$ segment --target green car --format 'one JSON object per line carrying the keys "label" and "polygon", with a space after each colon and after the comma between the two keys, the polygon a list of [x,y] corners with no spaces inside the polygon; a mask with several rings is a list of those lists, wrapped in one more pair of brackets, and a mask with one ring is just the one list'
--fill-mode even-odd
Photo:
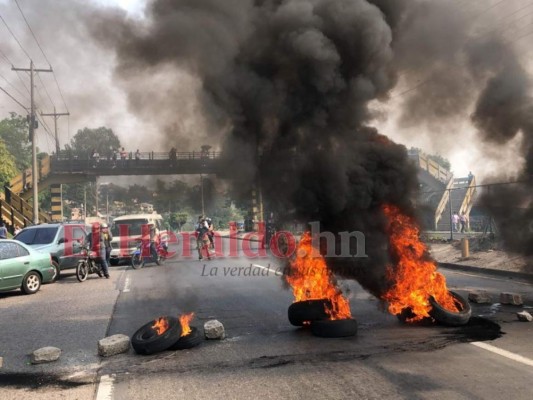
{"label": "green car", "polygon": [[20,288],[25,294],[34,294],[40,289],[41,283],[45,283],[54,281],[56,274],[56,270],[52,264],[50,254],[39,252],[16,240],[0,240],[0,292],[13,290]]}

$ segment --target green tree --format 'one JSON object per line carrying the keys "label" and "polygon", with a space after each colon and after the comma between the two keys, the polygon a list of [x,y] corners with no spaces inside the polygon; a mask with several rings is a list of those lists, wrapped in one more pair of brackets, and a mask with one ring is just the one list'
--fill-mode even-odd
{"label": "green tree", "polygon": [[8,150],[7,147],[2,139],[0,139],[0,161],[1,159],[0,168],[0,184],[4,185],[12,179],[18,172],[16,166],[15,158],[13,156]]}
{"label": "green tree", "polygon": [[23,171],[31,166],[31,158],[32,154],[31,149],[31,144],[28,137],[29,129],[26,118],[14,113],[10,113],[10,117],[0,121],[0,137],[4,142],[7,149],[14,158],[16,167],[19,171]]}
{"label": "green tree", "polygon": [[96,129],[85,128],[77,132],[75,136],[71,140],[70,145],[65,146],[67,152],[71,152],[78,155],[81,158],[91,157],[93,150],[97,150],[101,157],[106,157],[110,156],[113,149],[119,149],[121,146],[120,140],[112,130],[104,127],[101,127]]}

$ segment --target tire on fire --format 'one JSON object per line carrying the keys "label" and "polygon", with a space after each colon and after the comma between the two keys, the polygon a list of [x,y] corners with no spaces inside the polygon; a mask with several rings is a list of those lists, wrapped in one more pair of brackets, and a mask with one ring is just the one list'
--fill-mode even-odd
{"label": "tire on fire", "polygon": [[191,331],[189,334],[179,338],[175,343],[168,348],[168,350],[182,350],[191,348],[199,345],[203,340],[202,336],[196,327],[191,327]]}
{"label": "tire on fire", "polygon": [[349,318],[351,319],[329,320],[313,321],[311,324],[311,331],[313,335],[326,338],[336,338],[354,336],[357,332],[357,320]]}
{"label": "tire on fire", "polygon": [[147,355],[166,350],[178,341],[181,335],[182,329],[178,318],[172,317],[166,317],[169,325],[167,330],[160,335],[151,327],[155,324],[155,321],[151,321],[137,330],[132,337],[131,342],[133,349],[139,354]]}
{"label": "tire on fire", "polygon": [[467,324],[471,316],[471,307],[468,301],[461,295],[453,291],[448,291],[453,297],[460,310],[456,312],[450,311],[444,308],[430,295],[429,301],[432,307],[431,311],[429,312],[430,316],[443,325],[454,326],[461,326]]}
{"label": "tire on fire", "polygon": [[331,307],[330,301],[326,299],[321,299],[319,300],[311,300],[295,302],[288,309],[288,318],[290,323],[295,326],[303,326],[305,322],[309,322],[328,319],[329,317],[325,311],[325,306]]}

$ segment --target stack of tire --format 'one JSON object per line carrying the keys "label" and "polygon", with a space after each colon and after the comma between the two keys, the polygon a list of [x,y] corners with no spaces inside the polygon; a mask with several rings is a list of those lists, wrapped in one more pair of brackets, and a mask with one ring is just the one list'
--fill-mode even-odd
{"label": "stack of tire", "polygon": [[327,299],[318,299],[316,300],[311,300],[296,302],[291,305],[288,310],[288,314],[289,322],[295,326],[309,326],[313,335],[328,338],[335,338],[353,336],[357,333],[357,324],[356,320],[351,318],[347,319],[331,320],[329,316],[326,312],[326,308],[331,308],[331,302]]}
{"label": "stack of tire", "polygon": [[182,327],[179,319],[175,317],[167,316],[168,324],[168,329],[160,335],[152,328],[156,321],[151,321],[139,328],[132,337],[131,344],[137,354],[148,355],[167,350],[182,350],[191,348],[199,345],[204,340],[197,327],[191,327],[191,332],[185,336],[181,336],[182,332]]}

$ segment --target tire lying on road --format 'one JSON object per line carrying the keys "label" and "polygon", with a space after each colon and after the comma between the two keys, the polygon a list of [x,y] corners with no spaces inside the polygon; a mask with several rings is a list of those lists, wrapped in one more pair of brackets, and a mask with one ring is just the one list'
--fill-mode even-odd
{"label": "tire lying on road", "polygon": [[331,307],[330,301],[326,299],[320,299],[318,300],[311,300],[296,302],[292,304],[288,309],[288,318],[290,323],[295,326],[303,326],[305,322],[310,322],[320,320],[324,320],[329,318],[325,311],[325,306]]}
{"label": "tire lying on road", "polygon": [[453,291],[448,291],[453,297],[460,310],[456,312],[450,311],[444,308],[438,303],[436,301],[433,296],[430,296],[429,301],[432,307],[431,311],[429,312],[430,316],[443,325],[454,326],[461,326],[467,324],[471,316],[471,307],[468,301],[461,295]]}
{"label": "tire lying on road", "polygon": [[168,350],[182,350],[191,348],[197,346],[204,340],[202,336],[196,327],[191,327],[191,332],[188,334],[179,338],[173,345],[168,348]]}
{"label": "tire lying on road", "polygon": [[343,337],[354,336],[357,332],[357,320],[349,318],[351,319],[330,320],[314,321],[311,324],[311,331],[313,335],[321,337],[330,338],[338,338]]}
{"label": "tire lying on road", "polygon": [[147,355],[166,350],[178,341],[181,335],[182,329],[178,318],[172,317],[165,317],[168,321],[169,325],[168,329],[160,335],[152,328],[156,321],[151,321],[137,330],[132,337],[131,342],[133,349],[139,354]]}

